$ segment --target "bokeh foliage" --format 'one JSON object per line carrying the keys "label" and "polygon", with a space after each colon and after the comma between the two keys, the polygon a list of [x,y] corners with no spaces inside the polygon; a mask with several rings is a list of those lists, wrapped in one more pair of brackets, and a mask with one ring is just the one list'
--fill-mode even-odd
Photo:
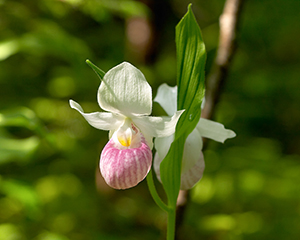
{"label": "bokeh foliage", "polygon": [[[68,100],[72,98],[81,103],[87,112],[98,111],[96,96],[99,79],[84,61],[88,58],[105,71],[123,61],[129,61],[141,69],[152,86],[154,95],[158,86],[164,82],[174,86],[176,79],[175,36],[175,26],[186,11],[188,1],[177,0],[161,1],[89,0],[28,0],[1,0],[0,6],[0,239],[10,240],[45,239],[66,240],[113,239],[163,239],[161,232],[165,229],[166,215],[153,203],[145,182],[132,189],[124,191],[116,191],[107,187],[98,173],[98,161],[101,150],[107,141],[107,133],[91,128],[79,114],[69,107]],[[239,46],[224,90],[216,110],[215,119],[236,132],[238,137],[223,144],[210,142],[205,152],[206,168],[203,179],[192,191],[190,204],[187,208],[185,222],[180,231],[184,239],[216,239],[220,240],[261,239],[299,239],[300,203],[300,127],[300,107],[299,64],[300,53],[299,10],[299,0],[276,1],[272,0],[254,0],[245,2],[241,20],[238,41]],[[208,53],[207,75],[218,43],[218,19],[222,11],[224,0],[194,0],[193,9],[202,31]],[[145,57],[132,46],[129,35],[130,23],[136,19],[144,19],[153,24],[153,42]],[[165,114],[158,104],[153,104],[153,115]]]}

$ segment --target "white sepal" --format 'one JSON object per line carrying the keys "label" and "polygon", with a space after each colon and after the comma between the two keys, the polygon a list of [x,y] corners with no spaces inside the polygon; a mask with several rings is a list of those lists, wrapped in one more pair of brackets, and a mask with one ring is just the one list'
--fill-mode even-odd
{"label": "white sepal", "polygon": [[152,108],[152,92],[151,88],[141,71],[129,63],[127,62],[123,62],[110,70],[105,74],[103,79],[98,90],[98,102],[101,108],[107,111],[115,113],[119,113],[128,117],[130,117],[133,115],[150,115]]}
{"label": "white sepal", "polygon": [[160,85],[157,91],[157,94],[155,98],[154,97],[154,101],[160,104],[161,106],[169,116],[171,116],[176,112],[177,108],[177,86],[171,87],[164,83],[165,84]]}

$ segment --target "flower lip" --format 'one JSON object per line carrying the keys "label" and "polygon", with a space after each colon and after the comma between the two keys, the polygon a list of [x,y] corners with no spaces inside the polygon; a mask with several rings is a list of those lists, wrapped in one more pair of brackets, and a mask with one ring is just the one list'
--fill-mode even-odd
{"label": "flower lip", "polygon": [[[139,132],[134,136],[140,136],[139,145],[135,145],[132,143],[136,148],[119,147],[119,141],[111,138],[104,148],[101,154],[100,161],[100,169],[101,173],[105,180],[107,184],[113,188],[118,189],[125,189],[130,188],[135,186],[146,177],[151,167],[152,161],[152,152],[150,148],[147,144],[141,132]],[[135,139],[133,137],[133,142]]]}

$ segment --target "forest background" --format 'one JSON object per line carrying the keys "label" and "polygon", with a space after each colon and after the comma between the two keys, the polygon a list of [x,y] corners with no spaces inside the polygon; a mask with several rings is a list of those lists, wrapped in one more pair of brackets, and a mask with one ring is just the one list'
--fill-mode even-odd
{"label": "forest background", "polygon": [[[213,71],[211,67],[216,53],[219,31],[219,18],[223,10],[224,0],[166,0],[162,1],[98,0],[0,0],[0,240],[113,240],[164,239],[163,232],[166,226],[166,215],[154,203],[144,181],[134,188],[124,191],[113,190],[106,185],[99,174],[98,165],[100,153],[107,141],[108,133],[91,128],[80,115],[69,107],[68,100],[71,98],[81,103],[86,112],[100,111],[95,97],[100,81],[84,60],[89,59],[105,71],[124,61],[131,62],[143,72],[153,89],[153,98],[159,85],[165,82],[172,86],[176,84],[175,26],[185,13],[190,2],[202,32],[208,53],[206,71],[208,75]],[[224,145],[210,141],[204,153],[206,166],[203,178],[191,192],[183,223],[179,230],[178,239],[235,240],[300,239],[300,86],[299,82],[300,50],[300,0],[253,0],[244,2],[238,26],[236,54],[231,64],[229,73],[213,118],[236,132],[238,137],[227,141]],[[158,103],[153,104],[153,115],[165,115]],[[157,182],[158,190],[163,191]]]}

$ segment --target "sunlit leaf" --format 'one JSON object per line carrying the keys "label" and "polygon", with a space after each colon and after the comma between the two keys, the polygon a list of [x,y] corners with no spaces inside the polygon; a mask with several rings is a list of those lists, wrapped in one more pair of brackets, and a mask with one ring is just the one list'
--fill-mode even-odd
{"label": "sunlit leaf", "polygon": [[178,89],[177,110],[186,109],[179,121],[176,128],[175,139],[166,157],[162,162],[160,166],[161,179],[165,190],[167,194],[170,206],[175,207],[180,187],[181,163],[183,152],[183,147],[187,137],[195,127],[199,120],[201,112],[201,105],[204,94],[204,70],[206,57],[206,53],[201,31],[192,12],[190,4],[187,13],[178,24],[176,28],[177,69],[177,81]]}

